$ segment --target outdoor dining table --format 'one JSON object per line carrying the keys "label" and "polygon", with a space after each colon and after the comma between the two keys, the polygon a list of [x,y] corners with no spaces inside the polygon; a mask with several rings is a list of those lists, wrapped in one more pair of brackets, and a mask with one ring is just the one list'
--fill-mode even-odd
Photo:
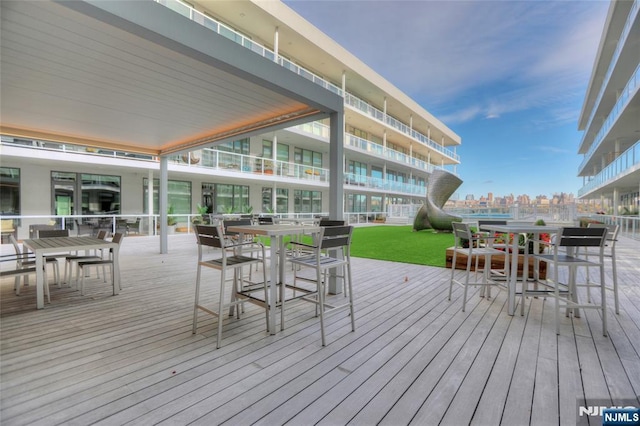
{"label": "outdoor dining table", "polygon": [[[270,266],[269,299],[269,329],[271,334],[276,334],[276,318],[275,314],[278,300],[277,288],[277,284],[281,284],[282,293],[284,294],[284,267],[286,260],[286,251],[284,245],[284,236],[300,235],[317,232],[319,232],[321,228],[317,226],[296,225],[282,224],[274,224],[272,225],[230,225],[227,231],[239,233],[241,242],[245,234],[262,235],[270,237],[271,241],[270,246]],[[284,311],[282,308],[281,330],[284,330],[284,321],[283,319]]]}
{"label": "outdoor dining table", "polygon": [[[114,271],[119,271],[118,257],[119,244],[110,241],[92,237],[55,237],[51,238],[27,239],[23,241],[23,253],[30,251],[34,253],[36,262],[36,305],[37,309],[44,309],[44,258],[54,253],[69,252],[84,250],[113,249]],[[114,277],[113,295],[118,294],[120,285],[119,282],[119,274],[115,272]]]}
{"label": "outdoor dining table", "polygon": [[[511,250],[505,250],[505,268],[510,270],[508,286],[508,315],[514,315],[515,309],[515,300],[518,275],[519,234],[523,233],[528,234],[534,234],[534,239],[538,239],[540,233],[557,233],[561,227],[545,225],[541,226],[532,224],[516,224],[514,223],[505,225],[485,224],[482,227],[487,230],[498,233],[502,233],[512,235],[511,242]],[[523,285],[528,278],[528,243],[525,248],[522,279]],[[511,267],[509,268],[509,255],[511,258]]]}

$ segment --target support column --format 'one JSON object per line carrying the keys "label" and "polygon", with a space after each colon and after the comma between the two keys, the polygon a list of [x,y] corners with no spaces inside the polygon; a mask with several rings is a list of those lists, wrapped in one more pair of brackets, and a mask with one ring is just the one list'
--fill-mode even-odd
{"label": "support column", "polygon": [[155,227],[153,207],[153,191],[154,181],[153,170],[149,170],[148,173],[147,197],[148,215],[148,235],[151,236],[155,235]]}
{"label": "support column", "polygon": [[[341,220],[344,218],[344,112],[332,112],[330,115],[330,140],[329,163],[329,211],[330,219]],[[343,284],[336,278],[336,271],[332,269],[330,273],[328,289],[329,293],[334,294],[342,293]]]}
{"label": "support column", "polygon": [[168,228],[167,224],[168,198],[168,157],[164,156],[160,156],[160,169],[159,192],[159,210],[160,232],[160,254],[168,254]]}
{"label": "support column", "polygon": [[279,28],[277,27],[275,27],[274,38],[274,44],[273,42],[274,48],[274,61],[277,62],[278,62],[279,49]]}
{"label": "support column", "polygon": [[344,218],[344,169],[343,165],[344,161],[344,113],[332,112],[330,115],[330,140],[329,163],[329,213],[331,219],[340,220]]}

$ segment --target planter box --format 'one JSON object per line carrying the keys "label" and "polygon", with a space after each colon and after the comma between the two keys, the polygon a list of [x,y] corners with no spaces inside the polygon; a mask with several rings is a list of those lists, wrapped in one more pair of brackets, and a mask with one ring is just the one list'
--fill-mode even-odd
{"label": "planter box", "polygon": [[[504,255],[495,255],[491,257],[491,269],[504,269]],[[456,259],[456,269],[466,270],[467,262],[467,255],[458,253]],[[446,268],[451,268],[453,257],[453,249],[449,247],[446,251]],[[543,280],[546,279],[547,265],[545,262],[540,262],[539,271],[539,278]],[[518,276],[522,276],[524,259],[524,255],[518,255]],[[529,258],[528,273],[528,277],[532,277],[534,269],[532,257]],[[481,271],[484,267],[484,256],[481,256],[479,260],[478,267]],[[471,267],[471,271],[475,271],[475,256],[473,256]]]}

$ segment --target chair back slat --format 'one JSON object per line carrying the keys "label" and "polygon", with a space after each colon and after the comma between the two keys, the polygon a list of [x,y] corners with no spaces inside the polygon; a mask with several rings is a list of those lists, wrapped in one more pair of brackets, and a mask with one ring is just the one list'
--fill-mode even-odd
{"label": "chair back slat", "polygon": [[590,223],[589,225],[588,223],[588,228],[606,228],[607,230],[606,240],[609,242],[615,242],[617,239],[618,234],[619,230],[619,225],[609,225],[598,223]]}
{"label": "chair back slat", "polygon": [[239,234],[238,232],[230,232],[228,231],[228,227],[233,226],[249,226],[253,224],[251,219],[249,218],[239,218],[241,219],[224,220],[223,223],[225,235],[230,236],[240,235]]}
{"label": "chair back slat", "polygon": [[69,235],[69,231],[68,229],[65,229],[61,230],[39,230],[38,233],[38,238],[47,238],[64,237],[68,237]]}
{"label": "chair back slat", "polygon": [[195,225],[196,236],[198,245],[201,245],[219,248],[224,248],[224,239],[221,228],[219,226],[203,225]]}
{"label": "chair back slat", "polygon": [[457,222],[452,223],[454,235],[458,240],[464,239],[467,240],[471,240],[471,233],[468,224]]}
{"label": "chair back slat", "polygon": [[320,247],[321,249],[325,249],[349,246],[352,234],[353,226],[330,226],[323,228],[322,233],[322,239]]}
{"label": "chair back slat", "polygon": [[559,246],[564,247],[598,247],[603,245],[606,237],[607,232],[607,228],[590,228],[568,227],[563,229],[560,237]]}
{"label": "chair back slat", "polygon": [[339,220],[321,219],[318,226],[324,227],[345,226],[347,221],[343,220]]}
{"label": "chair back slat", "polygon": [[124,234],[122,233],[116,233],[113,235],[112,242],[119,244],[120,244],[123,238],[124,238]]}

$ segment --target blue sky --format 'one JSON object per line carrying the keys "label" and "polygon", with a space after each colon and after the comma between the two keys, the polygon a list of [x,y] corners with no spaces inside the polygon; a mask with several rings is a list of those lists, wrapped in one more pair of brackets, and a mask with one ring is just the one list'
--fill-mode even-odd
{"label": "blue sky", "polygon": [[582,158],[576,153],[583,134],[576,127],[609,5],[609,1],[547,1],[543,0],[519,1],[389,1],[338,0],[331,1],[288,0],[289,6],[415,100],[462,137],[462,145],[456,149],[462,160],[457,172],[464,182],[456,193],[461,199],[471,193],[477,198],[492,191],[495,196],[528,194],[533,197],[563,192],[576,194],[583,181],[575,175]]}

